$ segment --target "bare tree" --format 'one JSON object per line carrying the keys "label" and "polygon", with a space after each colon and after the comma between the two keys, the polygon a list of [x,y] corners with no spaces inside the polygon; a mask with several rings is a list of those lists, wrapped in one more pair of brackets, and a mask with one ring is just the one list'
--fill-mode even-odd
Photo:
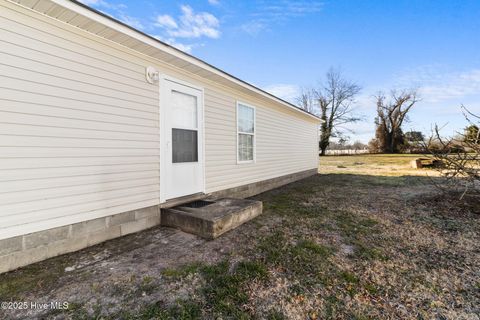
{"label": "bare tree", "polygon": [[310,113],[319,115],[318,114],[317,105],[316,100],[318,95],[315,89],[311,88],[307,88],[303,87],[304,88],[301,88],[300,96],[296,98],[296,101],[299,106],[304,110]]}
{"label": "bare tree", "polygon": [[[436,125],[431,136],[426,142],[426,147],[436,161],[443,164],[437,168],[446,179],[444,183],[436,185],[445,192],[460,190],[461,192],[460,200],[468,194],[476,198],[480,198],[480,143],[475,139],[468,138],[468,126],[466,129],[466,135],[461,134],[457,137],[451,138],[445,138],[440,135],[440,129]],[[471,126],[479,127],[480,121],[480,116],[476,115],[472,113],[462,105],[465,117]],[[478,124],[473,124],[475,120]]]}
{"label": "bare tree", "polygon": [[392,153],[396,153],[400,151],[400,148],[403,143],[403,137],[402,125],[407,118],[407,114],[411,109],[419,100],[415,90],[404,90],[399,92],[392,89],[390,99],[387,99],[386,95],[381,92],[376,96],[377,104],[377,116],[375,120],[376,128],[375,138],[376,142],[371,145],[376,145],[379,150],[377,152]]}
{"label": "bare tree", "polygon": [[353,104],[357,95],[361,90],[360,86],[353,82],[345,79],[342,73],[339,69],[335,69],[331,68],[326,74],[325,83],[317,88],[308,90],[303,90],[301,96],[297,99],[297,103],[305,110],[314,110],[314,113],[318,114],[323,121],[320,127],[320,136],[319,147],[322,155],[325,155],[325,151],[329,145],[331,138],[338,134],[345,124],[355,122],[361,120],[360,117],[353,115]]}

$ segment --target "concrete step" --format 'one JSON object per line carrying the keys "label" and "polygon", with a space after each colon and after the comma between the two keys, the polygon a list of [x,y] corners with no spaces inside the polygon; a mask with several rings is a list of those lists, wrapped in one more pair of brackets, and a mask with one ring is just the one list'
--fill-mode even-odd
{"label": "concrete step", "polygon": [[161,210],[161,225],[178,228],[186,232],[195,234],[204,238],[213,239],[230,230],[231,230],[261,214],[263,209],[262,202],[258,201],[243,199],[224,198],[216,200],[198,200],[171,208]]}

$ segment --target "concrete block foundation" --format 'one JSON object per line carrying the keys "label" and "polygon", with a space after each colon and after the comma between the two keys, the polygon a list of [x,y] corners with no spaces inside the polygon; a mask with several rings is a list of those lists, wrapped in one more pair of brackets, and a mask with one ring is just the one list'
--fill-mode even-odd
{"label": "concrete block foundation", "polygon": [[226,197],[239,198],[247,198],[267,191],[302,179],[318,174],[318,169],[312,169],[304,171],[286,175],[240,186],[210,193],[209,196],[215,198],[222,198]]}
{"label": "concrete block foundation", "polygon": [[76,251],[105,241],[149,228],[160,224],[160,210],[158,206],[154,206],[123,213],[64,226],[6,239],[0,240],[0,273],[6,272],[20,267],[52,257],[67,253]]}

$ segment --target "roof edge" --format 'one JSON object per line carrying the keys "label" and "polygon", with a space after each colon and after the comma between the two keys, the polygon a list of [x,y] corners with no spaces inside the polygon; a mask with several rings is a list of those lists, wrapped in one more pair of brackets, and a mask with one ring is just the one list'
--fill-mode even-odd
{"label": "roof edge", "polygon": [[[171,54],[175,55],[179,58],[196,65],[201,68],[215,73],[254,92],[258,93],[282,105],[307,116],[311,117],[320,122],[323,122],[318,116],[302,109],[295,105],[264,90],[252,84],[218,68],[190,54],[180,50],[158,39],[139,30],[100,11],[90,7],[76,0],[50,0],[54,3],[71,10],[81,15],[85,16],[125,34],[133,37],[140,41],[152,46],[157,46],[157,48],[166,51]],[[106,19],[108,21],[101,21]]]}

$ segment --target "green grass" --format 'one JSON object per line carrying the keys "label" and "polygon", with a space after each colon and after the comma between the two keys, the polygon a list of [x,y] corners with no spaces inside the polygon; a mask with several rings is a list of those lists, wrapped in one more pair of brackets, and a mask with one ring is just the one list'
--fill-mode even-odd
{"label": "green grass", "polygon": [[266,318],[269,320],[284,320],[288,318],[281,312],[277,310],[273,310],[271,311],[270,311]]}
{"label": "green grass", "polygon": [[316,243],[311,240],[303,240],[296,244],[292,252],[295,256],[300,256],[306,253],[318,255],[318,256],[326,258],[331,255],[332,251],[332,249]]}
{"label": "green grass", "polygon": [[64,269],[69,265],[69,259],[65,257],[58,257],[54,263],[50,263],[46,266],[45,264],[33,264],[12,272],[2,275],[2,278],[0,282],[0,301],[21,301],[25,294],[40,288],[44,288],[56,283],[56,279],[65,273]]}
{"label": "green grass", "polygon": [[[200,290],[205,300],[203,303],[197,303],[196,306],[211,311],[213,315],[217,318],[225,317],[230,318],[245,319],[250,318],[249,314],[241,307],[248,301],[248,296],[245,290],[245,285],[253,280],[264,281],[269,278],[266,265],[258,261],[242,261],[233,266],[227,259],[217,264],[207,265],[195,263],[181,267],[177,269],[166,269],[161,273],[166,277],[177,280],[187,276],[193,273],[197,273],[201,275],[205,281],[205,286]],[[152,316],[152,312],[160,312],[158,308],[153,308],[153,311],[148,314]],[[167,311],[171,313],[172,309]],[[191,306],[188,310],[192,310]]]}
{"label": "green grass", "polygon": [[357,284],[359,283],[359,279],[356,276],[356,275],[350,272],[346,271],[342,271],[340,274],[341,278],[346,282],[348,283]]}
{"label": "green grass", "polygon": [[329,257],[335,252],[332,248],[317,243],[310,239],[299,239],[296,243],[292,243],[278,231],[270,236],[263,238],[260,242],[257,248],[264,258],[265,263],[268,265],[283,268],[290,276],[298,281],[303,286],[309,287],[318,284],[324,284],[329,281],[327,275],[332,266]]}
{"label": "green grass", "polygon": [[148,316],[146,319],[153,316],[166,319],[168,315],[174,313],[182,319],[194,319],[193,315],[197,315],[196,310],[209,310],[214,316],[214,318],[224,318],[247,319],[251,317],[242,306],[248,302],[248,295],[244,287],[250,282],[255,280],[260,281],[266,281],[268,278],[268,273],[266,265],[259,261],[242,261],[233,265],[227,259],[219,263],[211,265],[204,265],[197,263],[184,266],[178,269],[168,269],[163,271],[164,276],[178,280],[187,276],[193,273],[197,273],[203,277],[205,284],[200,291],[204,299],[202,302],[195,302],[184,303],[179,307],[173,308],[166,310],[157,306],[153,306],[142,313],[140,319],[144,319],[143,316]]}
{"label": "green grass", "polygon": [[154,283],[154,278],[150,276],[144,276],[139,286],[139,292],[144,293],[148,295],[152,294],[156,289],[156,285]]}
{"label": "green grass", "polygon": [[377,226],[378,222],[370,218],[361,218],[357,216],[351,214],[347,212],[341,212],[341,211],[336,214],[332,215],[338,227],[342,233],[345,237],[354,239],[360,237],[358,236],[367,235],[373,229]]}
{"label": "green grass", "polygon": [[153,319],[160,320],[185,320],[202,319],[202,311],[200,305],[192,301],[179,299],[174,304],[167,306],[160,302],[142,306],[138,311],[127,311],[123,310],[116,314],[112,315],[103,315],[100,310],[100,305],[94,312],[94,314],[90,314],[85,310],[83,306],[79,306],[74,309],[70,309],[66,312],[64,314],[68,315],[70,319],[77,320],[88,320],[92,319],[105,320],[114,320],[118,319],[129,320],[149,320]]}
{"label": "green grass", "polygon": [[357,258],[365,260],[386,260],[389,258],[383,253],[381,248],[376,247],[375,235],[381,235],[381,231],[376,220],[369,218],[362,218],[357,215],[352,215],[346,212],[342,212],[331,217],[335,222],[338,230],[345,240],[346,243],[354,246],[354,253]]}
{"label": "green grass", "polygon": [[338,298],[337,297],[337,296],[333,294],[328,296],[327,296],[325,300],[325,318],[328,319],[333,319],[337,318],[337,311],[343,304],[342,300]]}
{"label": "green grass", "polygon": [[177,279],[182,278],[194,273],[198,272],[204,265],[203,264],[198,262],[193,262],[195,263],[185,265],[178,268],[169,268],[165,269],[162,271],[162,275],[168,278],[170,278]]}
{"label": "green grass", "polygon": [[265,265],[259,262],[246,261],[240,262],[231,272],[228,261],[224,261],[218,264],[204,267],[201,271],[206,281],[206,286],[202,289],[206,299],[206,308],[212,310],[215,318],[223,317],[239,319],[246,319],[250,318],[249,314],[243,309],[243,305],[248,301],[248,296],[243,287],[249,282],[255,280],[266,280],[268,276],[267,270]]}
{"label": "green grass", "polygon": [[160,304],[153,304],[143,308],[141,311],[134,315],[130,314],[123,314],[122,317],[127,320],[148,320],[152,319],[167,320],[185,320],[202,319],[202,313],[201,309],[199,305],[193,302],[189,301],[179,300],[172,306],[166,308]]}

